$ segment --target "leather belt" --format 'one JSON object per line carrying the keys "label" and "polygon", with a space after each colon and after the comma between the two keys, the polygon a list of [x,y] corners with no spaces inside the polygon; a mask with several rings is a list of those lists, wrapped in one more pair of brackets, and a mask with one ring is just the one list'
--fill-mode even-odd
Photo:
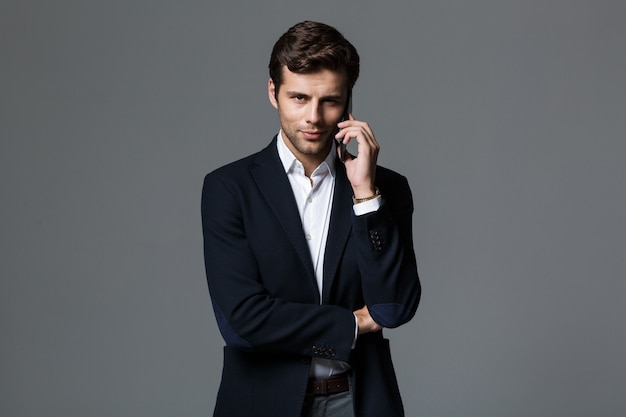
{"label": "leather belt", "polygon": [[348,391],[350,387],[347,374],[343,374],[335,377],[320,379],[314,379],[309,381],[306,393],[308,395],[326,395],[339,393]]}

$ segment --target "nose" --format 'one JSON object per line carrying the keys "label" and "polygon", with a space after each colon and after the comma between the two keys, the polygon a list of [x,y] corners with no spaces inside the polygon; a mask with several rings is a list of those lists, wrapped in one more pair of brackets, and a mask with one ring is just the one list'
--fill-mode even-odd
{"label": "nose", "polygon": [[314,125],[319,124],[322,119],[322,108],[321,103],[311,100],[309,108],[307,114],[307,123]]}

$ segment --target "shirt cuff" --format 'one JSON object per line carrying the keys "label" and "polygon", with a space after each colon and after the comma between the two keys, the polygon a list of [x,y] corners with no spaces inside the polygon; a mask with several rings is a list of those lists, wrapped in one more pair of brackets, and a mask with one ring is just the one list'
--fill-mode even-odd
{"label": "shirt cuff", "polygon": [[353,313],[355,321],[355,328],[353,342],[351,348],[352,349],[356,348],[355,347],[358,335],[358,320],[357,315]]}
{"label": "shirt cuff", "polygon": [[359,216],[377,211],[382,204],[382,196],[379,196],[367,201],[353,205],[353,208],[355,215]]}

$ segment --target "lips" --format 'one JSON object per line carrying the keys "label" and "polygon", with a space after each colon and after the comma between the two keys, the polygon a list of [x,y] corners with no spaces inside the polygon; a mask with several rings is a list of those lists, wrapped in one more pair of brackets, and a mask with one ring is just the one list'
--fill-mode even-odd
{"label": "lips", "polygon": [[324,132],[322,131],[307,131],[303,130],[302,133],[305,138],[310,139],[317,139],[321,138],[324,134]]}

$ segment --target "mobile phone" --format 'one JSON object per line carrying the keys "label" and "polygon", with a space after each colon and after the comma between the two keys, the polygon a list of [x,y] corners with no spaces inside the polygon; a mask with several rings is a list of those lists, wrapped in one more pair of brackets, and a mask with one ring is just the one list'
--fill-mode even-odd
{"label": "mobile phone", "polygon": [[[348,95],[341,121],[349,120],[349,115],[352,111],[352,90],[348,91]],[[347,153],[346,146],[343,142],[343,140],[338,140],[339,144],[340,152],[340,158],[343,163]]]}

